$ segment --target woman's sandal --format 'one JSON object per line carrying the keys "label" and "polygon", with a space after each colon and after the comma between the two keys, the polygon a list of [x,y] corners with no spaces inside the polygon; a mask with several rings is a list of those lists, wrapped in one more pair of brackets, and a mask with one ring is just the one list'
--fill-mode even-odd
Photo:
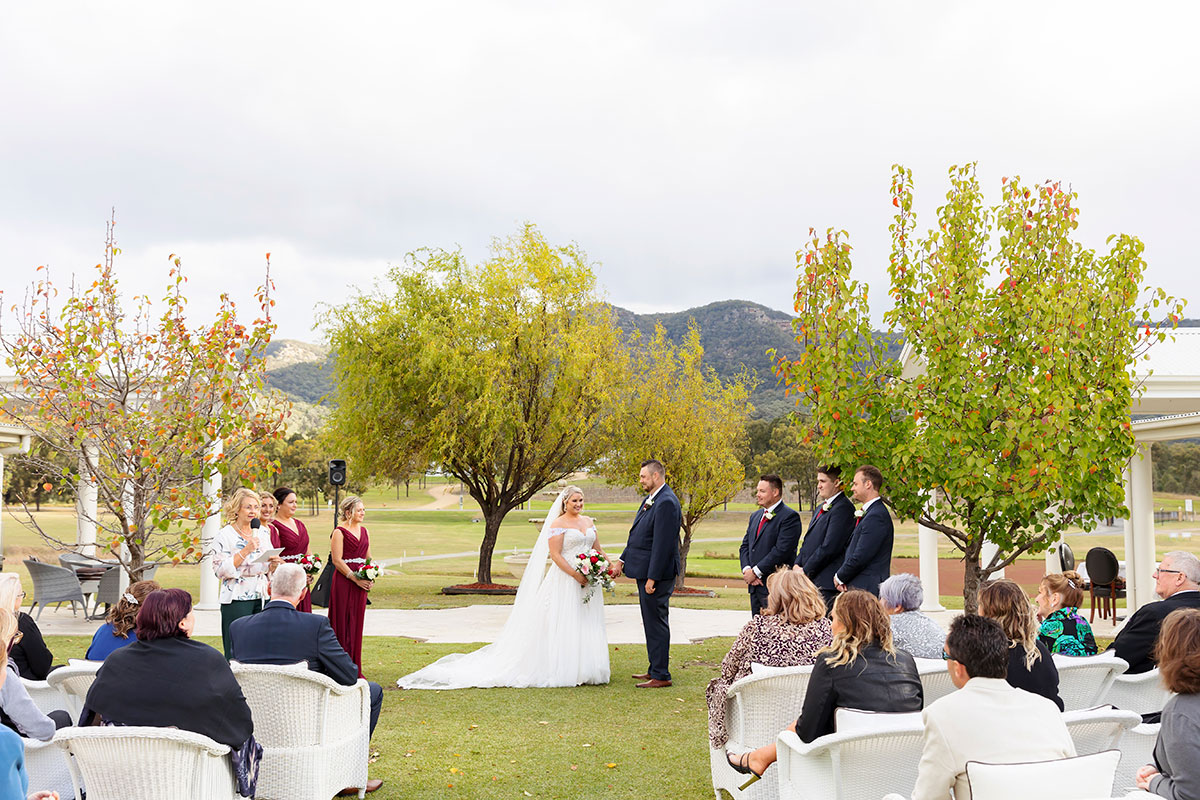
{"label": "woman's sandal", "polygon": [[762,774],[754,772],[749,764],[750,752],[746,752],[738,756],[738,760],[734,761],[727,753],[727,761],[732,768],[740,774],[753,776],[739,787],[739,791],[744,791],[750,786],[762,778]]}

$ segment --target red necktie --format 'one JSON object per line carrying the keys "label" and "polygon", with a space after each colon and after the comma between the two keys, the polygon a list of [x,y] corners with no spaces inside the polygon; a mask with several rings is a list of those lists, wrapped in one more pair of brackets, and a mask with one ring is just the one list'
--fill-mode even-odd
{"label": "red necktie", "polygon": [[765,513],[764,513],[760,520],[755,536],[756,541],[758,537],[767,520]]}

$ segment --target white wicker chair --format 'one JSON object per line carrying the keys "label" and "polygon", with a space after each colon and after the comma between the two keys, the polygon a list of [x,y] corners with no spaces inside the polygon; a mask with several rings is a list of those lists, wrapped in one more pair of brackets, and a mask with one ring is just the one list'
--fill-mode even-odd
{"label": "white wicker chair", "polygon": [[726,753],[742,753],[774,742],[779,733],[799,717],[813,666],[807,665],[772,670],[763,674],[752,674],[733,683],[727,691],[725,720],[729,741],[725,749],[710,749],[710,765],[714,794],[718,800],[722,800],[722,791],[729,797],[759,800],[775,800],[779,797],[777,781],[761,780],[743,792],[737,788],[747,780],[729,766]]}
{"label": "white wicker chair", "polygon": [[28,775],[30,791],[47,790],[56,791],[63,800],[75,795],[75,788],[69,763],[69,755],[51,741],[40,741],[22,737],[25,759],[25,768]]}
{"label": "white wicker chair", "polygon": [[237,800],[238,796],[228,748],[200,734],[172,728],[111,726],[61,729],[52,741],[75,757],[68,760],[75,785],[75,798],[81,798],[81,786],[87,784],[87,800],[163,800],[167,798],[188,798],[192,800]]}
{"label": "white wicker chair", "polygon": [[1121,740],[1126,732],[1141,724],[1141,716],[1135,713],[1105,706],[1086,710],[1067,711],[1063,715],[1063,720],[1073,740],[1077,755],[1087,755],[1118,748]]}
{"label": "white wicker chair", "polygon": [[1160,727],[1159,723],[1150,724],[1142,723],[1125,732],[1120,741],[1121,758],[1114,783],[1114,796],[1118,796],[1122,793],[1137,791],[1136,782],[1136,773],[1142,766],[1154,763],[1153,753]]}
{"label": "white wicker chair", "polygon": [[920,716],[902,714],[889,721],[881,721],[879,730],[829,734],[806,744],[792,731],[781,732],[777,738],[779,795],[782,800],[852,800],[881,798],[886,792],[897,792],[908,798],[914,788],[923,746],[924,731]]}
{"label": "white wicker chair", "polygon": [[954,692],[956,688],[951,681],[946,663],[943,659],[934,659],[916,658],[914,660],[917,666],[923,688],[923,696],[924,706],[927,707],[940,698]]}
{"label": "white wicker chair", "polygon": [[253,714],[255,739],[264,747],[256,795],[261,800],[326,800],[345,787],[360,787],[360,798],[364,796],[369,754],[370,697],[367,682],[361,679],[353,686],[342,686],[328,677],[301,666],[252,665],[232,662],[231,667],[245,695]]}
{"label": "white wicker chair", "polygon": [[1088,755],[1047,761],[1008,764],[993,764],[971,761],[967,761],[967,775],[973,800],[1011,800],[1024,797],[1051,798],[1058,800],[1093,800],[1110,797],[1120,753],[1114,749]]}
{"label": "white wicker chair", "polygon": [[47,685],[59,692],[72,719],[78,723],[87,694],[103,662],[93,661],[74,661],[50,672],[47,677]]}
{"label": "white wicker chair", "polygon": [[1142,714],[1160,712],[1172,694],[1161,682],[1159,670],[1154,668],[1146,672],[1132,675],[1124,674],[1116,676],[1103,699],[1105,703]]}
{"label": "white wicker chair", "polygon": [[[42,713],[47,714],[55,710],[63,710],[70,714],[71,706],[67,699],[55,686],[51,686],[47,681],[33,681],[21,677],[22,683],[33,702]],[[72,721],[77,723],[77,716],[72,714]]]}
{"label": "white wicker chair", "polygon": [[1116,676],[1124,672],[1128,667],[1128,662],[1111,655],[1100,655],[1088,657],[1077,657],[1054,655],[1053,659],[1059,675],[1059,694],[1064,703],[1064,712],[1093,708],[1102,702],[1109,690]]}

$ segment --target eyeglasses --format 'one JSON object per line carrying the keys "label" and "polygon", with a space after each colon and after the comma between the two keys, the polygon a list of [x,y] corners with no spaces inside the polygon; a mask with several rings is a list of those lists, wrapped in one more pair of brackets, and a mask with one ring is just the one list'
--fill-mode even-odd
{"label": "eyeglasses", "polygon": [[1164,569],[1158,568],[1153,572],[1153,577],[1157,578],[1160,573],[1182,574],[1182,570]]}
{"label": "eyeglasses", "polygon": [[944,647],[942,651],[942,656],[943,660],[954,660],[952,656],[951,656]]}

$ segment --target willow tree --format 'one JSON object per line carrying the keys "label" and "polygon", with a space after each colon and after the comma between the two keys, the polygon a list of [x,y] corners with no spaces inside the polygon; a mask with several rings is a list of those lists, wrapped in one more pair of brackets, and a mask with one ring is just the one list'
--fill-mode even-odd
{"label": "willow tree", "polygon": [[[948,201],[937,210],[937,227],[918,236],[910,171],[897,166],[891,187],[895,218],[889,267],[893,308],[883,319],[907,340],[901,362],[885,360],[883,343],[870,331],[867,286],[851,279],[851,250],[845,231],[816,236],[797,255],[797,359],[777,358],[777,374],[812,407],[817,449],[830,461],[850,466],[870,461],[883,469],[885,499],[898,515],[943,533],[964,556],[964,607],[974,610],[979,583],[1023,554],[1045,551],[1071,526],[1087,526],[1107,516],[1124,516],[1122,472],[1135,451],[1130,422],[1130,405],[1140,392],[1133,368],[1176,322],[1183,304],[1143,286],[1143,243],[1125,233],[1108,238],[1109,252],[1098,254],[1073,239],[1079,216],[1076,194],[1055,181],[1028,186],[1019,179],[1003,180],[1000,202],[988,207],[972,166],[951,168]],[[997,550],[985,560],[984,542],[996,544]]]}
{"label": "willow tree", "polygon": [[661,324],[656,324],[653,336],[644,344],[636,331],[630,345],[631,377],[623,413],[618,418],[613,452],[603,467],[611,482],[635,486],[642,460],[656,457],[666,468],[666,480],[681,501],[682,521],[680,551],[682,566],[675,585],[683,587],[687,559],[696,525],[743,487],[744,469],[741,459],[746,446],[746,425],[753,408],[748,401],[754,380],[745,373],[726,383],[704,363],[699,327],[692,321],[682,342],[677,345],[669,340]]}
{"label": "willow tree", "polygon": [[531,499],[538,491],[590,464],[608,449],[607,420],[623,382],[620,338],[597,294],[593,273],[578,246],[551,246],[534,226],[527,224],[519,234],[494,242],[490,259],[471,266],[459,251],[423,250],[409,255],[404,266],[389,271],[390,286],[359,293],[346,304],[329,310],[324,319],[329,343],[335,352],[336,405],[330,420],[330,433],[344,445],[353,464],[371,474],[391,474],[407,463],[434,463],[460,481],[482,510],[485,525],[478,563],[478,581],[491,584],[492,555],[505,514]]}

